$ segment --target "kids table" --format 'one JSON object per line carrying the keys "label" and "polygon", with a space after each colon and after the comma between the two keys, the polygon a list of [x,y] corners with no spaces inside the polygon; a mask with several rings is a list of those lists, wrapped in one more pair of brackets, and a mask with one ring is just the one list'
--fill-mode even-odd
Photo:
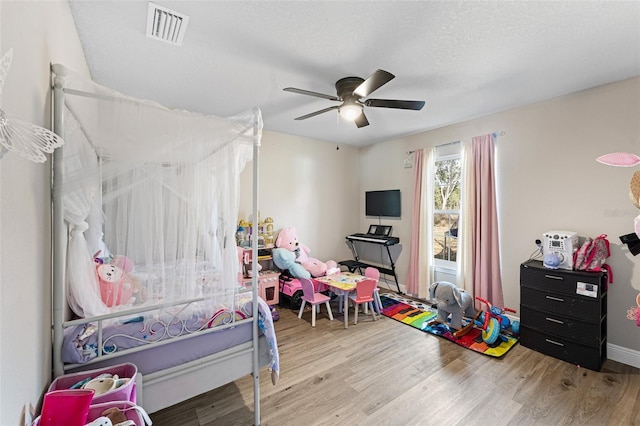
{"label": "kids table", "polygon": [[342,297],[343,301],[344,323],[345,329],[348,328],[348,297],[349,293],[355,290],[358,282],[365,280],[367,277],[350,272],[342,272],[340,273],[314,278],[318,282],[323,285],[331,288],[334,292]]}

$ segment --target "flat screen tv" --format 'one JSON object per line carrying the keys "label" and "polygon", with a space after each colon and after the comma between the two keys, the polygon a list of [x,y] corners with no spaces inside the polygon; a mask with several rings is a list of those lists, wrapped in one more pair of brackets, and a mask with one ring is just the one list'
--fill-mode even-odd
{"label": "flat screen tv", "polygon": [[368,216],[401,217],[401,194],[399,189],[395,190],[369,191],[365,192],[365,215]]}

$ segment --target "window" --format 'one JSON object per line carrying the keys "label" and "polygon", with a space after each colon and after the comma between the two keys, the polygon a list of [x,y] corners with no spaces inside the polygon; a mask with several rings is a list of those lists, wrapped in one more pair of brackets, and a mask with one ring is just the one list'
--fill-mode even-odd
{"label": "window", "polygon": [[[461,170],[460,144],[456,143],[454,147],[448,146],[449,155],[436,155],[433,188],[434,207],[433,212],[433,250],[436,268],[454,268],[457,260],[458,244],[458,224],[460,216]],[[452,150],[457,152],[451,154]]]}

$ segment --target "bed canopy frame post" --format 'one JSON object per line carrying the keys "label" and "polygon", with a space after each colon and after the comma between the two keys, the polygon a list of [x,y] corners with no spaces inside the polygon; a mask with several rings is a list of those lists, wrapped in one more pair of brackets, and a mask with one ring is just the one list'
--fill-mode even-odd
{"label": "bed canopy frame post", "polygon": [[[66,269],[69,232],[64,217],[65,212],[63,195],[64,183],[63,177],[65,167],[63,153],[64,146],[54,151],[51,166],[52,240],[52,303],[53,377],[65,375],[65,365],[62,358],[62,345],[57,343],[64,340],[64,326],[70,312],[66,298]],[[73,75],[62,65],[54,64],[50,67],[53,74],[53,98],[54,132],[64,139],[65,111],[66,95],[75,95],[106,100],[113,98],[101,94],[75,90],[70,87]],[[259,345],[260,331],[258,321],[260,313],[258,301],[258,262],[252,262],[252,308],[253,312],[251,357],[254,394],[254,425],[260,425],[260,351]],[[251,131],[254,138],[252,155],[253,175],[252,216],[257,224],[258,212],[259,150],[262,125],[260,110],[255,108],[252,129],[245,128],[242,136],[247,137]],[[251,247],[253,259],[258,259],[258,232],[252,232]],[[79,129],[89,138],[81,124]],[[150,373],[148,380],[150,384],[154,379]],[[249,355],[248,347],[242,353]],[[247,374],[247,369],[242,373]]]}
{"label": "bed canopy frame post", "polygon": [[[53,331],[52,336],[55,343],[63,340],[63,327],[65,303],[63,289],[65,284],[64,277],[64,267],[66,248],[66,236],[62,234],[65,228],[64,221],[61,178],[63,171],[63,157],[62,148],[54,150],[51,166],[52,221],[52,302],[53,306],[52,315]],[[64,95],[63,88],[64,82],[62,69],[52,65],[52,70],[55,75],[53,103],[54,115],[54,132],[64,139],[64,120],[63,115]],[[53,372],[55,377],[64,374],[61,345],[53,345]],[[57,181],[57,187],[53,184]]]}
{"label": "bed canopy frame post", "polygon": [[[253,302],[252,307],[254,320],[252,324],[253,330],[253,370],[254,406],[254,425],[260,426],[260,407],[259,362],[259,348],[257,343],[259,336],[258,323],[257,321],[259,313],[257,300],[258,296],[258,261],[258,232],[254,231],[258,229],[258,178],[259,140],[256,140],[253,145],[253,211],[252,215],[254,224],[252,236],[252,259],[255,259],[252,263],[252,298]],[[253,131],[254,136],[257,136],[259,123],[254,122]]]}

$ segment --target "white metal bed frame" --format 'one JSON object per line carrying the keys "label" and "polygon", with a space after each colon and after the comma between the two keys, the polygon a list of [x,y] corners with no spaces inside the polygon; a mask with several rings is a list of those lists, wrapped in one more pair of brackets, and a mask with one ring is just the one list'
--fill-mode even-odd
{"label": "white metal bed frame", "polygon": [[[259,336],[258,321],[258,307],[257,262],[253,262],[252,287],[253,317],[244,321],[252,321],[252,341],[191,362],[136,378],[138,402],[147,412],[152,413],[243,377],[249,374],[253,375],[254,405],[254,425],[260,425],[260,399],[259,370],[261,366],[269,362],[268,345],[265,338]],[[68,230],[63,218],[63,204],[61,192],[55,189],[54,182],[62,173],[64,160],[62,153],[64,146],[54,152],[52,163],[52,269],[53,297],[53,373],[56,378],[74,366],[65,366],[62,361],[62,345],[65,328],[78,324],[83,320],[65,321],[68,310],[65,292],[65,271]],[[65,67],[58,65],[52,65],[53,79],[53,92],[54,131],[64,139],[64,100],[66,95],[107,98],[101,95],[64,88]],[[253,184],[252,205],[253,217],[257,217],[258,207],[258,192],[259,140],[253,144]],[[252,235],[253,258],[257,258],[257,232]],[[97,317],[89,320],[103,320],[122,315],[122,313]],[[254,136],[259,130],[259,123],[254,122]],[[106,355],[96,359],[100,361],[106,359],[111,355]],[[118,352],[112,356],[121,356],[128,352]],[[135,348],[133,350],[139,351],[145,349]]]}

